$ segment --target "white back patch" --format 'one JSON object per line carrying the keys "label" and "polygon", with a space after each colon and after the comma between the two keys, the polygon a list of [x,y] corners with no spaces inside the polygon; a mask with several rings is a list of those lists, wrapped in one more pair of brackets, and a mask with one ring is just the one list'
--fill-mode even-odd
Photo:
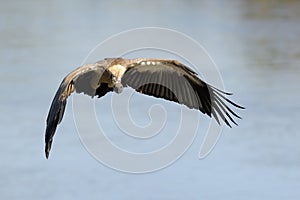
{"label": "white back patch", "polygon": [[127,69],[123,66],[119,64],[111,66],[107,69],[116,77],[117,77],[118,80],[121,80],[121,78],[125,72],[126,70]]}

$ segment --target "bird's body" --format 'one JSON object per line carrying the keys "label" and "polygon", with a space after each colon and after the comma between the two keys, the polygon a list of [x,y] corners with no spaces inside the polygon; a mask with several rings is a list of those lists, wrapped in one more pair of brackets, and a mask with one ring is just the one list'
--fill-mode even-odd
{"label": "bird's body", "polygon": [[231,126],[227,119],[236,124],[231,115],[231,114],[238,118],[241,118],[236,114],[225,104],[224,100],[236,107],[243,108],[229,100],[225,96],[230,94],[222,91],[211,86],[200,79],[195,72],[186,66],[175,60],[154,59],[142,58],[134,59],[112,58],[107,58],[92,64],[84,65],[76,69],[67,75],[62,82],[52,102],[47,119],[47,124],[45,138],[46,147],[45,148],[46,157],[48,158],[54,134],[57,126],[62,120],[67,100],[72,92],[83,93],[92,97],[96,96],[101,97],[107,93],[113,91],[117,93],[121,93],[124,87],[130,86],[138,92],[148,95],[176,102],[185,105],[190,108],[197,109],[211,117],[212,114],[219,124],[219,117],[229,126]]}

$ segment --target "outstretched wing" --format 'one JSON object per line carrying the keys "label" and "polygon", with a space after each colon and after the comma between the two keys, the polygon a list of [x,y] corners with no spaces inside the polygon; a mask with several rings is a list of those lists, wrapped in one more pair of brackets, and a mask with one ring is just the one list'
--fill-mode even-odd
{"label": "outstretched wing", "polygon": [[219,117],[231,128],[229,121],[237,125],[232,116],[240,118],[224,101],[238,108],[244,109],[224,96],[232,94],[230,94],[213,87],[198,78],[197,74],[192,70],[186,66],[175,60],[144,59],[138,59],[128,60],[127,65],[127,69],[122,79],[122,84],[125,86],[129,86],[141,93],[152,96],[176,102],[185,105],[190,108],[197,109],[211,117],[212,116],[220,123]]}
{"label": "outstretched wing", "polygon": [[45,136],[45,150],[46,158],[48,158],[51,147],[52,142],[57,126],[61,121],[63,117],[67,100],[67,99],[71,94],[74,90],[78,93],[83,93],[93,97],[96,95],[99,97],[104,96],[107,92],[112,91],[105,82],[102,85],[100,79],[106,77],[109,72],[107,72],[101,63],[97,63],[92,65],[85,65],[76,69],[69,74],[64,78],[57,91],[52,102],[48,115],[46,123],[47,123],[46,131]]}

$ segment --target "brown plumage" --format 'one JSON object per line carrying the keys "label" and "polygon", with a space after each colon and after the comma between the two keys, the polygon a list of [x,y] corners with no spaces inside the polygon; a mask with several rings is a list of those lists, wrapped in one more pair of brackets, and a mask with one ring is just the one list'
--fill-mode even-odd
{"label": "brown plumage", "polygon": [[57,126],[62,120],[67,100],[72,92],[83,93],[92,97],[96,96],[101,97],[107,93],[113,91],[120,93],[124,87],[128,86],[143,94],[165,99],[185,105],[190,108],[196,109],[209,116],[213,116],[220,125],[220,118],[231,128],[231,122],[237,125],[232,116],[240,118],[224,101],[240,109],[244,109],[224,96],[232,94],[221,91],[206,83],[199,78],[195,72],[186,66],[175,60],[151,59],[143,58],[133,59],[111,58],[107,58],[92,64],[84,65],[76,69],[66,76],[63,80],[55,95],[50,108],[47,119],[47,124],[45,136],[45,150],[46,158],[48,158],[52,142]]}

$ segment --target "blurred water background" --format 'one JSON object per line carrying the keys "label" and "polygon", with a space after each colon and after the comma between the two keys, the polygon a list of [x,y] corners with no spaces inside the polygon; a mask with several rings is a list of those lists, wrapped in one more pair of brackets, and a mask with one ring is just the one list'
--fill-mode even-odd
{"label": "blurred water background", "polygon": [[[299,130],[300,90],[300,2],[291,0],[285,1],[258,0],[248,1],[192,1],[94,1],[38,1],[34,0],[20,1],[1,1],[0,12],[0,92],[1,96],[0,101],[0,199],[185,199],[300,199],[300,134]],[[246,107],[245,111],[239,113],[244,117],[239,126],[231,129],[225,128],[218,143],[210,155],[201,161],[197,157],[204,133],[200,131],[194,143],[184,156],[168,168],[152,173],[135,175],[117,172],[100,164],[87,152],[80,142],[73,120],[71,103],[68,105],[63,122],[57,132],[50,160],[44,159],[44,133],[46,116],[53,96],[60,82],[65,75],[80,64],[94,46],[114,34],[128,29],[147,26],[156,26],[178,30],[192,37],[205,47],[218,65],[227,90],[234,92],[234,99]],[[139,108],[135,107],[132,114],[139,116]],[[110,99],[109,95],[101,101],[107,103]]]}

